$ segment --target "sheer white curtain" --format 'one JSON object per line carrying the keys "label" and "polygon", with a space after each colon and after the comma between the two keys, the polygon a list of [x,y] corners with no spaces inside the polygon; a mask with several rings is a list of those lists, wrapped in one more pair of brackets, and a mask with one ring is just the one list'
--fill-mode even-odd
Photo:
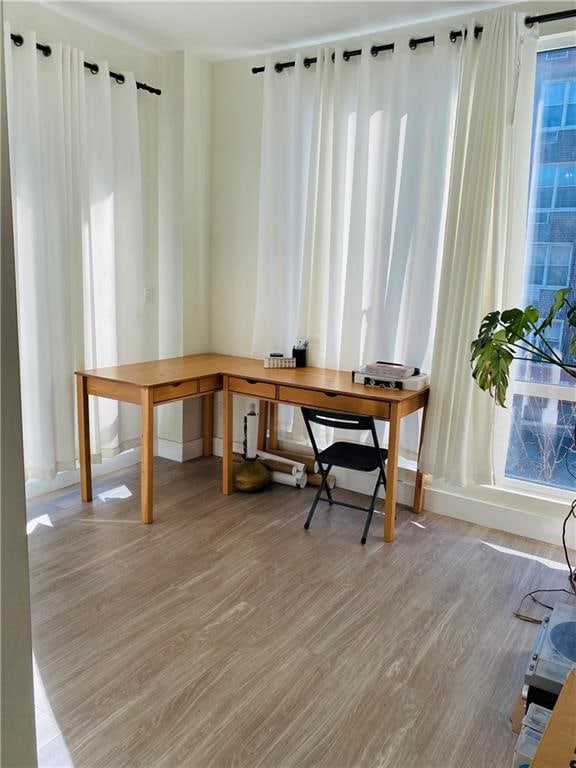
{"label": "sheer white curtain", "polygon": [[[275,74],[273,59],[265,62],[257,297],[252,351],[258,355],[274,350],[289,351],[297,334],[311,338],[310,364],[349,370],[374,359],[407,361],[426,369],[430,368],[456,92],[459,62],[458,45],[441,44],[410,51],[407,47],[373,57],[367,42],[361,56],[344,62],[341,49],[318,49],[318,62],[307,70],[298,56],[295,67]],[[417,447],[417,423],[415,419],[403,432],[402,445],[413,452]]]}
{"label": "sheer white curtain", "polygon": [[527,30],[523,14],[497,10],[486,19],[481,39],[477,41],[470,35],[465,43],[461,79],[435,346],[433,360],[431,398],[423,447],[422,470],[454,485],[489,484],[493,482],[494,401],[473,383],[470,367],[470,345],[485,314],[519,298],[513,294],[514,285],[520,291],[527,203],[531,121],[524,108],[533,100],[536,56],[536,32]]}
{"label": "sheer white curtain", "polygon": [[[5,40],[8,111],[15,231],[25,464],[27,478],[50,479],[57,471],[75,469],[77,456],[75,427],[74,370],[142,359],[146,353],[142,319],[144,295],[142,271],[142,199],[136,85],[132,74],[127,74],[124,86],[111,82],[106,63],[99,63],[99,73],[93,76],[84,68],[82,51],[53,43],[51,56],[45,57],[35,49],[36,35],[26,31],[22,47],[13,46],[8,27]],[[92,445],[96,462],[136,443],[140,431],[137,410],[105,399],[92,404]]]}

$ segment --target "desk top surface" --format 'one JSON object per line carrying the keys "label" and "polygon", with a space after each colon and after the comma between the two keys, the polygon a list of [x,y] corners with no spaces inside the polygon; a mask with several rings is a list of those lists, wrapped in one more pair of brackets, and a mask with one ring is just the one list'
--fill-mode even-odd
{"label": "desk top surface", "polygon": [[271,369],[264,368],[262,360],[217,354],[194,355],[81,371],[76,373],[89,377],[109,380],[147,387],[180,382],[217,374],[247,378],[282,385],[361,396],[370,399],[394,401],[405,401],[419,396],[423,391],[403,391],[375,388],[353,383],[351,372],[311,367],[288,369],[275,368]]}

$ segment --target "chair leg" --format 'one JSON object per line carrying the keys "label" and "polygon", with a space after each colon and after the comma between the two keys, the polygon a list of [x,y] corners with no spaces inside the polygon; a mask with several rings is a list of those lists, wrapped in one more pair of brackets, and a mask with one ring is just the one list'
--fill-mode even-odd
{"label": "chair leg", "polygon": [[328,485],[328,476],[332,468],[332,465],[328,465],[324,475],[325,484],[325,488],[329,502],[330,506],[332,506],[334,502],[331,491]]}
{"label": "chair leg", "polygon": [[321,465],[319,463],[319,468],[322,479],[309,512],[307,519],[303,528],[308,529],[309,527],[322,493],[322,490],[325,489],[331,506],[334,502],[334,501],[327,483],[329,473],[333,465],[328,465],[326,471],[323,470]]}
{"label": "chair leg", "polygon": [[322,474],[322,480],[314,499],[311,507],[308,514],[304,527],[305,529],[309,529],[312,519],[323,489],[325,483],[325,479]]}
{"label": "chair leg", "polygon": [[381,483],[383,483],[385,488],[385,479],[381,470],[371,499],[371,503],[368,512],[368,514],[364,528],[363,534],[361,539],[361,543],[363,546],[366,542],[368,533],[373,516],[374,508],[377,497],[378,490]]}

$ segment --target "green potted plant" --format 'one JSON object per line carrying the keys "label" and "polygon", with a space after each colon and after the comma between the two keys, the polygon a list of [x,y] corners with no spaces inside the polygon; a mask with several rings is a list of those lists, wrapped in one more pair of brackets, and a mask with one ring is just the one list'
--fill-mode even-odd
{"label": "green potted plant", "polygon": [[568,299],[569,287],[555,292],[553,302],[546,316],[541,320],[539,310],[531,304],[524,309],[514,308],[503,311],[494,311],[486,315],[482,321],[477,337],[471,344],[471,361],[473,378],[481,389],[489,392],[499,406],[505,407],[505,400],[509,382],[510,366],[514,360],[536,359],[557,367],[576,379],[576,365],[562,358],[546,339],[545,332],[562,312],[566,309],[566,318],[572,330],[568,351],[570,356],[576,357],[576,306]]}
{"label": "green potted plant", "polygon": [[[482,319],[477,338],[471,343],[471,364],[473,378],[481,389],[489,392],[499,406],[505,407],[506,396],[510,380],[510,368],[514,360],[534,361],[555,366],[576,380],[576,365],[553,348],[546,337],[546,331],[562,313],[570,327],[571,336],[567,348],[569,358],[576,358],[576,304],[569,300],[570,288],[564,288],[555,292],[552,304],[547,314],[541,319],[539,309],[529,304],[525,309],[516,308],[491,312]],[[572,570],[565,541],[566,525],[571,516],[576,517],[576,499],[563,523],[563,541],[564,551],[569,570],[569,579],[572,590],[576,593],[576,569]]]}

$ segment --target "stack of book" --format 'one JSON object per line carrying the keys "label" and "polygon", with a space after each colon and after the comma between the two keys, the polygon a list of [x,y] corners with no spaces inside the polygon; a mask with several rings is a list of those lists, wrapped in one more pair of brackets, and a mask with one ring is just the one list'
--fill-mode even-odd
{"label": "stack of book", "polygon": [[401,364],[378,361],[377,362],[365,365],[358,370],[352,372],[353,382],[369,386],[401,390],[416,391],[429,386],[429,375],[421,373],[419,368]]}

